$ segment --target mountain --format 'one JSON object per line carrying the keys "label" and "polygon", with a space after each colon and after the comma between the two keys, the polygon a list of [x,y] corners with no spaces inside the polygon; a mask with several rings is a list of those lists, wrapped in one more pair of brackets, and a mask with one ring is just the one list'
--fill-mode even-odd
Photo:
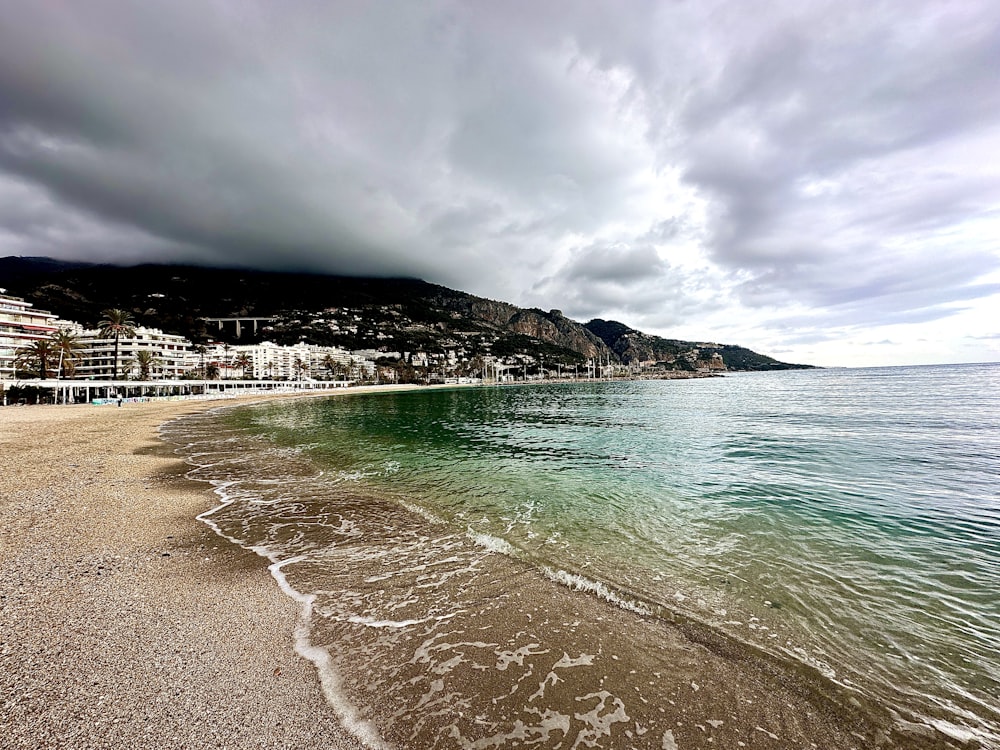
{"label": "mountain", "polygon": [[[584,326],[555,310],[526,309],[411,278],[369,278],[156,264],[121,266],[62,262],[47,258],[0,257],[0,287],[66,319],[94,326],[106,308],[117,307],[130,311],[138,323],[186,336],[197,342],[213,339],[242,344],[265,338],[281,343],[305,342],[388,352],[439,351],[462,347],[471,357],[492,354],[505,357],[524,355],[537,363],[575,365],[590,359],[620,363],[658,362],[668,369],[780,369],[803,366],[782,363],[739,347],[677,341],[650,336],[613,321],[593,320]],[[264,317],[260,327],[244,326],[238,339],[235,330],[205,322],[204,318]]]}
{"label": "mountain", "polygon": [[800,369],[808,369],[812,366],[784,363],[740,346],[709,343],[696,343],[658,337],[638,331],[618,322],[595,319],[585,324],[584,328],[596,335],[615,353],[620,361],[629,364],[639,362],[664,362],[673,363],[677,369],[697,369],[707,366],[712,370],[711,362],[721,360],[726,370],[741,371],[754,371]]}

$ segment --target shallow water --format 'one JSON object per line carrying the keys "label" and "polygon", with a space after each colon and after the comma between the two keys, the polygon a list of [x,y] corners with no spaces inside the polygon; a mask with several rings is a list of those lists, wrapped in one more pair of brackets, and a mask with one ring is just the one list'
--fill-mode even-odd
{"label": "shallow water", "polygon": [[225,535],[272,558],[277,576],[309,612],[300,634],[303,649],[322,665],[331,699],[371,746],[432,747],[587,747],[740,746],[929,746],[941,740],[1000,748],[1000,509],[996,498],[1000,479],[1000,366],[983,365],[748,374],[708,380],[577,384],[401,393],[264,404],[175,423],[166,431],[186,446],[199,478],[215,482],[228,503],[206,519]]}

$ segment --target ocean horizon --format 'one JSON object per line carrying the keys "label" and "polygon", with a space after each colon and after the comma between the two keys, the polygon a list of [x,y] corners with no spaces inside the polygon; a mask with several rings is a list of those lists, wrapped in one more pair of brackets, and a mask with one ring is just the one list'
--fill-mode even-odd
{"label": "ocean horizon", "polygon": [[220,534],[270,560],[277,583],[304,608],[296,630],[300,653],[316,662],[328,698],[348,727],[369,747],[589,747],[793,746],[825,736],[829,747],[1000,747],[1000,507],[1000,364],[968,364],[740,373],[712,379],[565,383],[345,395],[242,406],[177,420],[163,430],[193,465],[191,477],[214,484],[223,504],[201,517]]}

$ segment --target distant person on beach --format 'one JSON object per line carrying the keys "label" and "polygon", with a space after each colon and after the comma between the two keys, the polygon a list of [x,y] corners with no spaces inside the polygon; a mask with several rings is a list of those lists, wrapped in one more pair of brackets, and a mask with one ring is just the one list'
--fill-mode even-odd
{"label": "distant person on beach", "polygon": [[117,396],[117,406],[120,408],[122,406],[123,400],[123,396],[119,393]]}

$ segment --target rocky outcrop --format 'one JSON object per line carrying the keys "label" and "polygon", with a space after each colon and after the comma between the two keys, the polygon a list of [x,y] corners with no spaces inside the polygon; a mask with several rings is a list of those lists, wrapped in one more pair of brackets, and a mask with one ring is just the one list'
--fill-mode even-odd
{"label": "rocky outcrop", "polygon": [[599,337],[589,331],[580,323],[564,316],[560,310],[543,311],[536,309],[523,309],[507,303],[471,297],[464,302],[456,299],[451,303],[463,308],[462,312],[475,320],[488,326],[500,333],[512,333],[534,338],[544,343],[572,350],[587,358],[615,358],[614,354]]}
{"label": "rocky outcrop", "polygon": [[617,356],[625,364],[642,363],[661,363],[672,364],[681,356],[692,350],[693,345],[689,343],[652,336],[630,328],[619,322],[594,319],[587,323],[584,328],[600,338]]}
{"label": "rocky outcrop", "polygon": [[547,313],[537,310],[520,310],[509,322],[510,329],[515,333],[530,336],[546,343],[570,349],[579,353],[588,358],[606,358],[611,351],[602,340],[575,321],[565,317],[559,310],[553,310]]}
{"label": "rocky outcrop", "polygon": [[720,352],[715,351],[710,353],[710,355],[706,358],[703,356],[699,361],[704,364],[704,368],[710,371],[725,371],[728,369]]}
{"label": "rocky outcrop", "polygon": [[506,330],[510,322],[522,309],[507,303],[472,297],[467,302],[465,306],[472,317],[498,329]]}

